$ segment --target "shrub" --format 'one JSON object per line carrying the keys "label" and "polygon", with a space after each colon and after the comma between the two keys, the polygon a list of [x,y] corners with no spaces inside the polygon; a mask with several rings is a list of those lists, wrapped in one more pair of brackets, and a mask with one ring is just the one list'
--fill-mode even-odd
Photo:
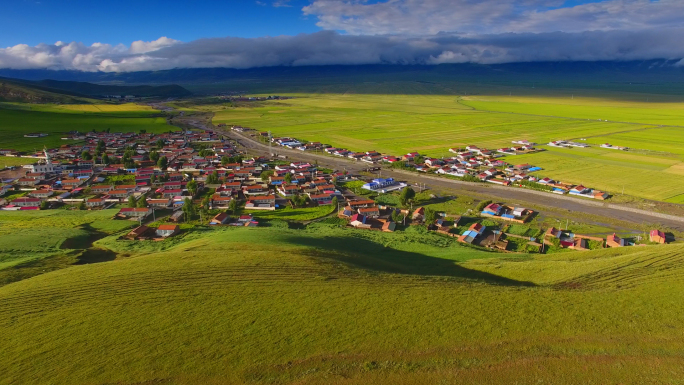
{"label": "shrub", "polygon": [[493,202],[490,200],[484,200],[486,201],[482,201],[477,205],[476,210],[476,211],[480,212],[487,206]]}

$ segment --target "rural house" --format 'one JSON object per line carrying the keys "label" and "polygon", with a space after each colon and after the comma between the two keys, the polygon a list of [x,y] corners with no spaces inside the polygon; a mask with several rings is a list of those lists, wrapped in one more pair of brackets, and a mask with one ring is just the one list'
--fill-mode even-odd
{"label": "rural house", "polygon": [[180,229],[181,228],[177,225],[167,224],[163,224],[158,227],[155,232],[156,235],[161,237],[164,238],[170,237],[178,233]]}

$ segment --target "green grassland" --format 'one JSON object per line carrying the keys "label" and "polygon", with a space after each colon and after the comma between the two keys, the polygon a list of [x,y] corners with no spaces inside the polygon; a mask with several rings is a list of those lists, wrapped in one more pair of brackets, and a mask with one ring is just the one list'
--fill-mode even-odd
{"label": "green grassland", "polygon": [[[238,124],[260,130],[271,130],[274,135],[289,135],[305,140],[318,141],[353,150],[373,150],[398,155],[415,150],[430,156],[449,156],[447,149],[472,144],[492,148],[510,146],[512,140],[526,139],[538,143],[561,139],[583,139],[594,147],[590,149],[562,149],[548,148],[548,152],[507,158],[513,164],[529,163],[545,169],[538,174],[567,182],[580,183],[612,193],[623,193],[637,197],[678,203],[684,200],[684,182],[680,181],[684,171],[684,133],[678,125],[684,126],[684,104],[671,96],[656,98],[657,102],[638,101],[605,96],[573,97],[555,92],[550,95],[504,96],[478,96],[319,94],[315,95],[297,94],[294,99],[257,104],[253,107],[228,108],[206,107],[215,109],[214,123]],[[631,148],[630,152],[602,149],[597,146],[605,142]]]}
{"label": "green grassland", "polygon": [[7,166],[20,166],[28,164],[36,163],[36,159],[32,158],[11,157],[9,156],[0,156],[0,168]]}
{"label": "green grassland", "polygon": [[[132,104],[114,105],[37,105],[0,103],[0,127],[1,147],[23,151],[30,151],[44,146],[55,147],[73,142],[60,139],[65,133],[71,131],[88,132],[94,130],[100,131],[109,129],[113,132],[137,132],[142,129],[148,132],[165,132],[174,128],[167,125],[165,117],[159,116],[159,112],[149,107]],[[50,134],[46,137],[40,138],[24,138],[23,135],[32,132],[40,132]]]}
{"label": "green grassland", "polygon": [[593,133],[607,133],[623,131],[631,126],[617,123],[613,124],[569,119],[493,113],[477,111],[459,103],[458,96],[327,95],[303,96],[280,102],[273,102],[257,108],[238,108],[217,110],[214,123],[238,124],[262,130],[271,130],[274,135],[289,135],[312,141],[318,141],[355,150],[374,150],[399,155],[415,151],[434,156],[447,156],[449,148],[472,144],[494,147],[510,144],[512,140],[521,139],[551,140],[561,137],[563,132],[573,131],[588,136]]}
{"label": "green grassland", "polygon": [[132,256],[105,263],[71,267],[0,288],[0,383],[50,384],[137,383],[214,384],[357,384],[480,383],[484,384],[535,383],[573,384],[636,383],[678,383],[684,374],[682,284],[682,245],[617,249],[530,257],[489,253],[452,244],[452,240],[435,235],[424,237],[417,228],[398,235],[314,225],[303,230],[280,228],[223,228],[193,233],[173,242],[150,242],[133,249],[132,242],[106,238],[95,243]]}
{"label": "green grassland", "polygon": [[576,97],[569,95],[562,97],[542,97],[490,96],[465,96],[463,103],[481,111],[489,111],[536,115],[547,115],[580,119],[598,119],[618,122],[641,123],[653,125],[684,125],[684,104],[681,100],[677,102],[646,102],[646,95],[641,102],[631,101],[618,101],[592,97]]}
{"label": "green grassland", "polygon": [[[131,227],[132,222],[111,220],[118,210],[110,210],[90,211],[86,212],[69,210],[21,211],[4,211],[0,213],[0,270],[31,262],[35,260],[68,253],[73,249],[87,248],[88,239],[95,233],[107,234]],[[71,243],[64,243],[69,239]]]}
{"label": "green grassland", "polygon": [[292,208],[288,206],[274,211],[256,210],[245,210],[245,213],[253,215],[255,219],[263,219],[270,220],[275,219],[291,221],[304,221],[316,219],[331,214],[335,209],[335,207],[329,205],[327,206],[320,206],[304,208]]}

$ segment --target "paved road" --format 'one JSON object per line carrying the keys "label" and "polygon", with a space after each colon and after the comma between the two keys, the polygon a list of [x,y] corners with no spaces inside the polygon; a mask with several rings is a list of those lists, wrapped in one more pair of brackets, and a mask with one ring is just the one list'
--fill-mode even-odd
{"label": "paved road", "polygon": [[[526,205],[545,206],[575,212],[597,215],[622,221],[638,224],[659,224],[684,232],[684,217],[657,213],[604,202],[553,194],[539,191],[507,187],[488,184],[467,182],[414,173],[383,169],[382,176],[392,177],[412,183],[423,183],[430,187],[451,190],[468,191],[501,199],[506,202]],[[340,170],[347,170],[353,173],[361,171],[369,167],[367,163],[285,148],[279,146],[272,149],[275,153],[287,156],[297,161],[316,162],[323,167]],[[213,130],[236,140],[241,145],[257,155],[269,156],[269,146],[257,141],[246,134],[214,127],[201,127],[195,127]]]}

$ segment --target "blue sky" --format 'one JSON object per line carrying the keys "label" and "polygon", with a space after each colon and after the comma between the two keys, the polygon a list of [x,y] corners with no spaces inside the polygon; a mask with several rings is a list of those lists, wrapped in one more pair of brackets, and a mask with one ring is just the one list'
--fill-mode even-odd
{"label": "blue sky", "polygon": [[[122,0],[111,2],[94,0],[5,0],[0,13],[0,48],[20,44],[36,45],[40,43],[68,42],[75,41],[89,45],[96,42],[112,44],[122,43],[127,45],[136,40],[151,41],[163,36],[186,42],[207,37],[253,37],[287,35],[316,32],[324,28],[316,26],[317,16],[303,14],[302,9],[313,1],[305,0],[278,1],[274,0],[228,0],[220,1],[146,0],[142,1]],[[598,0],[568,0],[562,5],[549,8],[558,8],[594,2]],[[380,3],[384,0],[371,0],[365,4]]]}
{"label": "blue sky", "polygon": [[122,0],[105,2],[98,0],[2,0],[0,9],[0,68],[23,69],[62,69],[115,72],[158,70],[176,68],[247,68],[269,66],[394,63],[398,64],[489,63],[550,61],[639,60],[656,59],[680,60],[684,67],[684,0],[225,0],[221,1],[157,0]]}
{"label": "blue sky", "polygon": [[291,1],[286,6],[274,7],[271,0],[264,0],[263,6],[254,1],[201,1],[145,0],[141,1],[121,0],[116,1],[82,0],[4,0],[0,14],[0,48],[20,44],[36,45],[40,43],[53,43],[59,40],[67,42],[76,41],[89,45],[96,42],[115,44],[122,43],[127,45],[136,40],[155,40],[162,36],[184,41],[190,41],[206,37],[222,37],[226,36],[249,37],[288,35],[318,31],[314,17],[303,15],[301,9],[309,1]]}

